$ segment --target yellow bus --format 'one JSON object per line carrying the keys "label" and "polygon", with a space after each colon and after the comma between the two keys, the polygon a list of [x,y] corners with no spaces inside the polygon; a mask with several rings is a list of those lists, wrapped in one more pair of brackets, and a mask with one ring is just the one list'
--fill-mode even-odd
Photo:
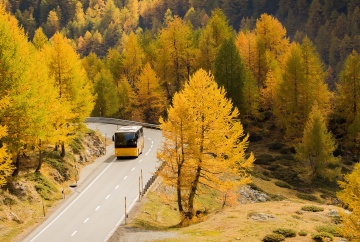
{"label": "yellow bus", "polygon": [[143,127],[141,126],[122,126],[117,130],[113,136],[114,145],[115,149],[115,155],[117,158],[124,157],[137,157],[143,152],[144,146],[144,138]]}

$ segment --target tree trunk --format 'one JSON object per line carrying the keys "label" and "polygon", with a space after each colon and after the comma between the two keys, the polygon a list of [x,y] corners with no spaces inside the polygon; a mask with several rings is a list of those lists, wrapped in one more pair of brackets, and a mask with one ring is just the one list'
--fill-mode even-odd
{"label": "tree trunk", "polygon": [[178,207],[180,214],[184,214],[184,212],[182,204],[181,187],[181,171],[182,165],[179,165],[178,167],[177,174],[178,172],[177,183],[177,197]]}
{"label": "tree trunk", "polygon": [[16,158],[15,164],[15,168],[12,174],[13,177],[18,176],[20,168],[20,152],[18,152]]}
{"label": "tree trunk", "polygon": [[61,144],[61,157],[64,158],[65,156],[65,144],[63,141]]}
{"label": "tree trunk", "polygon": [[190,220],[192,219],[195,214],[194,209],[194,200],[196,193],[199,181],[201,169],[201,166],[199,165],[196,171],[195,179],[194,180],[191,186],[188,202],[188,212],[186,213],[186,217]]}

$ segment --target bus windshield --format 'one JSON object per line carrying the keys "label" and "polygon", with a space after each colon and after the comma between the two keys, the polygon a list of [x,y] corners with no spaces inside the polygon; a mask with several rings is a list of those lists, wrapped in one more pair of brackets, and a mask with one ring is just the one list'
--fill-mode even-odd
{"label": "bus windshield", "polygon": [[122,132],[120,133],[115,133],[115,148],[128,147],[137,147],[137,140],[134,132]]}

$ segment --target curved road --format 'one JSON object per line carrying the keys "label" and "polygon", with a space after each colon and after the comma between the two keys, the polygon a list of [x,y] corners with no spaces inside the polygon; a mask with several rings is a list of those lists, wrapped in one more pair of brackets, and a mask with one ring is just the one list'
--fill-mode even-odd
{"label": "curved road", "polygon": [[[144,129],[145,139],[145,147],[143,153],[138,158],[128,159],[115,159],[112,145],[107,146],[107,154],[99,158],[93,163],[84,168],[80,175],[80,179],[77,186],[74,190],[72,195],[50,216],[29,235],[24,241],[53,241],[80,241],[95,242],[108,240],[117,227],[123,222],[125,215],[125,199],[128,212],[139,199],[139,179],[141,172],[143,176],[143,187],[150,178],[158,165],[156,158],[156,151],[161,139],[161,130]],[[100,131],[105,136],[110,138],[116,129],[116,125],[93,123],[88,123],[87,126],[92,129]]]}

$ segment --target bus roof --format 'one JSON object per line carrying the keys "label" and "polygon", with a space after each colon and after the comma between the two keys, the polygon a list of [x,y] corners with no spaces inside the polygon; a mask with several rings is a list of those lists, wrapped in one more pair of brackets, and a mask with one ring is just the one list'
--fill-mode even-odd
{"label": "bus roof", "polygon": [[135,132],[142,128],[142,126],[122,126],[118,128],[119,129],[115,131],[117,132]]}

